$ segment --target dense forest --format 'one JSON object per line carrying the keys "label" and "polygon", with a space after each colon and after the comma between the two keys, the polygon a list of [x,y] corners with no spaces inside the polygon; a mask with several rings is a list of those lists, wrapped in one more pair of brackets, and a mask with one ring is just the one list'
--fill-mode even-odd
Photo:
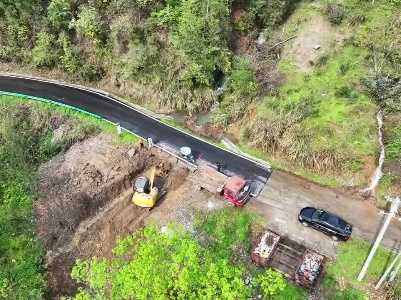
{"label": "dense forest", "polygon": [[[0,5],[0,60],[45,71],[57,69],[68,75],[71,81],[102,82],[104,87],[116,88],[133,101],[156,110],[197,112],[206,111],[214,104],[219,104],[212,117],[213,123],[222,125],[234,134],[242,148],[271,158],[285,168],[297,171],[302,170],[301,175],[312,177],[307,171],[324,174],[326,178],[335,178],[324,182],[334,185],[362,186],[370,179],[363,171],[375,166],[379,150],[375,114],[380,110],[384,112],[387,158],[385,186],[394,186],[399,178],[401,132],[400,117],[400,53],[399,14],[401,10],[399,1],[374,1],[368,4],[360,0],[329,1],[261,0],[242,1],[202,0],[107,0],[101,1],[89,0],[15,1],[1,0]],[[315,36],[322,35],[322,48],[294,50]],[[308,56],[305,52],[315,53]]]}

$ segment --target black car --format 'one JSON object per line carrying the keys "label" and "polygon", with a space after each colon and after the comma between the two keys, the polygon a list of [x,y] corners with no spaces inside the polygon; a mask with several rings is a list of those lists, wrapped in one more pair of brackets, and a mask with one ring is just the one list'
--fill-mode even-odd
{"label": "black car", "polygon": [[348,240],[352,233],[352,226],[348,223],[342,219],[335,215],[329,212],[311,207],[306,207],[301,210],[298,218],[301,223],[306,227],[310,226],[315,228],[331,236],[333,240]]}

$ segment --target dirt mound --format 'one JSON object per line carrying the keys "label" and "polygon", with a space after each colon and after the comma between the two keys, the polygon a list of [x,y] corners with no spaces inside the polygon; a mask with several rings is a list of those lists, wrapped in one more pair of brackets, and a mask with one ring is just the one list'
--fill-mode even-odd
{"label": "dirt mound", "polygon": [[58,298],[62,295],[71,295],[77,290],[77,284],[70,278],[70,274],[77,258],[86,259],[95,255],[108,258],[118,236],[127,236],[143,225],[144,219],[150,214],[149,210],[135,206],[131,203],[132,191],[132,180],[139,174],[153,166],[163,166],[167,185],[172,191],[179,187],[184,181],[188,171],[181,167],[176,166],[177,160],[172,159],[155,149],[140,149],[129,146],[114,146],[107,135],[103,134],[74,145],[64,154],[58,156],[39,169],[39,183],[42,196],[35,204],[35,214],[37,218],[36,231],[38,238],[45,244],[47,252],[44,262],[49,271],[48,280],[52,298]]}
{"label": "dirt mound", "polygon": [[180,187],[185,180],[188,175],[189,171],[188,168],[183,167],[179,167],[177,171],[173,172],[172,173],[168,178],[166,181],[165,186],[166,189],[170,191],[173,191]]}

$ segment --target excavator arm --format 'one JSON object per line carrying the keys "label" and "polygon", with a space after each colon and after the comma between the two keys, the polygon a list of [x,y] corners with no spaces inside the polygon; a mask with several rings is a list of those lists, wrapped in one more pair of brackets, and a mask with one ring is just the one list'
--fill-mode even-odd
{"label": "excavator arm", "polygon": [[149,179],[150,185],[150,190],[152,190],[154,182],[155,175],[156,169],[157,168],[153,167],[151,173],[151,175]]}

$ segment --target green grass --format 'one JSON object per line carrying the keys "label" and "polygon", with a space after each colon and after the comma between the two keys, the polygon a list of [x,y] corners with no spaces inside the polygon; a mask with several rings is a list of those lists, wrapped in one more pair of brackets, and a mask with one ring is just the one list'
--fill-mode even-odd
{"label": "green grass", "polygon": [[326,269],[322,283],[322,290],[328,300],[363,300],[367,299],[368,289],[377,281],[394,258],[396,254],[384,248],[379,247],[363,279],[360,283],[357,278],[373,244],[357,238],[352,238],[348,241],[340,244],[340,250],[336,259],[326,263]]}
{"label": "green grass", "polygon": [[385,149],[386,151],[386,158],[391,160],[392,159],[401,159],[401,122],[394,128],[388,129],[389,133],[388,142]]}
{"label": "green grass", "polygon": [[236,208],[230,208],[217,211],[209,214],[201,213],[197,214],[194,224],[196,228],[204,232],[207,236],[206,247],[211,248],[216,255],[217,256],[225,258],[230,257],[235,257],[238,253],[235,249],[239,246],[243,247],[248,253],[250,250],[251,241],[250,228],[251,223],[260,219],[255,215]]}
{"label": "green grass", "polygon": [[[278,64],[278,70],[285,78],[285,84],[279,88],[278,96],[270,96],[259,102],[257,118],[280,115],[281,111],[287,112],[288,108],[296,106],[302,99],[307,101],[312,109],[312,113],[292,127],[298,126],[299,130],[309,134],[310,139],[305,139],[309,153],[324,153],[328,151],[335,154],[341,160],[340,164],[322,175],[306,174],[299,159],[293,161],[290,169],[284,161],[281,165],[300,175],[323,184],[336,185],[330,177],[332,173],[338,175],[337,181],[345,185],[349,178],[340,178],[344,173],[341,168],[352,171],[356,176],[351,185],[364,185],[362,174],[364,166],[364,158],[368,156],[376,156],[378,151],[375,114],[378,109],[373,100],[365,94],[362,79],[371,75],[372,62],[368,58],[372,54],[371,47],[367,46],[375,39],[382,38],[381,44],[385,44],[384,24],[389,20],[390,11],[395,12],[395,6],[381,1],[372,6],[363,4],[357,0],[344,1],[347,14],[343,23],[339,26],[333,26],[332,30],[346,39],[343,44],[334,43],[322,50],[321,57],[311,65],[311,71],[300,73],[292,60],[281,60]],[[329,19],[325,13],[326,1],[302,2],[280,30],[286,33],[286,37],[303,29],[307,21],[317,16]],[[366,17],[365,23],[358,25],[350,25],[359,16]],[[294,145],[299,143],[301,138],[297,137],[291,143],[289,139],[286,145]],[[378,36],[373,29],[379,27],[384,30]],[[397,154],[397,144],[393,148]]]}
{"label": "green grass", "polygon": [[116,126],[104,120],[100,120],[94,117],[78,112],[74,110],[70,109],[49,104],[44,104],[44,107],[47,107],[53,109],[58,112],[67,116],[77,119],[79,123],[88,126],[95,126],[99,127],[101,131],[109,133],[113,138],[113,142],[116,144],[130,144],[138,142],[140,138],[137,136],[125,130],[122,131],[122,138],[119,137],[117,131]]}
{"label": "green grass", "polygon": [[333,187],[338,187],[342,185],[333,177],[323,176],[319,174],[313,172],[306,169],[292,166],[289,166],[288,163],[276,161],[271,159],[267,154],[259,150],[242,145],[238,145],[238,148],[243,152],[248,154],[253,157],[269,162],[274,168],[290,171],[297,175],[317,183]]}
{"label": "green grass", "polygon": [[305,300],[307,295],[306,291],[305,291],[299,287],[292,284],[287,283],[287,285],[283,291],[279,291],[277,295],[274,296],[274,300]]}
{"label": "green grass", "polygon": [[[324,66],[313,69],[315,70],[306,74],[291,73],[287,75],[287,82],[281,89],[281,99],[267,101],[270,107],[273,101],[281,107],[295,103],[304,98],[309,99],[314,99],[316,112],[310,117],[303,121],[304,128],[314,133],[313,147],[317,148],[322,145],[329,146],[339,151],[346,146],[354,151],[353,157],[371,155],[375,154],[376,144],[373,139],[376,126],[374,115],[377,107],[364,94],[354,89],[359,83],[360,78],[366,75],[367,71],[364,65],[364,58],[367,53],[355,47],[347,46],[331,56]],[[340,92],[343,90],[349,90],[348,94]]]}
{"label": "green grass", "polygon": [[[119,144],[133,144],[139,142],[140,138],[136,135],[130,132],[123,129],[122,131],[122,135],[121,139],[118,135],[117,131],[116,126],[105,121],[101,121],[100,126],[103,132],[104,131],[110,133],[113,137],[113,139],[114,143]],[[86,116],[82,116],[83,118],[83,122],[90,122],[93,120],[88,120]]]}
{"label": "green grass", "polygon": [[348,242],[340,244],[340,250],[336,260],[327,264],[327,276],[332,277],[337,282],[343,280],[353,288],[361,288],[367,284],[375,282],[382,274],[395,255],[394,253],[384,248],[379,247],[370,265],[362,282],[357,281],[357,278],[366,259],[372,245],[368,242],[355,238],[351,238]]}
{"label": "green grass", "polygon": [[41,106],[45,110],[53,110],[65,116],[68,116],[77,120],[81,125],[90,127],[93,126],[99,127],[100,131],[107,132],[113,137],[114,144],[130,144],[138,142],[140,138],[134,134],[131,133],[125,130],[123,130],[122,138],[119,137],[117,131],[116,126],[104,120],[100,120],[95,117],[81,113],[72,109],[67,108],[60,106],[40,102],[36,102],[33,100],[29,100],[22,98],[18,97],[6,96],[0,96],[0,101],[4,103],[17,103],[21,104],[25,103],[29,104],[32,103],[36,103]]}
{"label": "green grass", "polygon": [[[109,123],[73,110],[48,104],[40,103],[16,97],[0,96],[0,135],[1,139],[0,148],[0,254],[0,299],[42,299],[46,293],[45,271],[41,265],[42,258],[45,253],[44,247],[36,238],[34,231],[34,218],[32,214],[34,200],[38,198],[37,191],[37,167],[59,153],[68,149],[73,143],[84,139],[103,130],[112,134],[116,143],[133,143],[139,139],[125,131],[122,139],[118,138],[115,126]],[[71,130],[56,143],[52,142],[54,127],[68,122],[71,126]]]}

